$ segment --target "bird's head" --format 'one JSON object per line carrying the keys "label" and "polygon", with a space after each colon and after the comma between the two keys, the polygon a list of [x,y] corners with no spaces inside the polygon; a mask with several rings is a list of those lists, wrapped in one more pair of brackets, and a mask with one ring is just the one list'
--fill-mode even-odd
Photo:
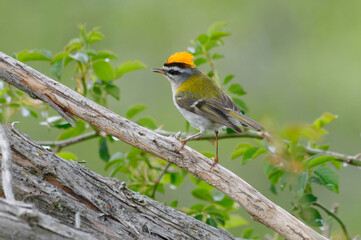
{"label": "bird's head", "polygon": [[160,73],[164,75],[171,83],[176,83],[174,84],[179,85],[185,81],[190,77],[195,74],[200,72],[199,71],[198,69],[195,65],[193,61],[194,56],[191,54],[187,52],[177,52],[170,56],[162,68],[154,68],[153,71],[154,72]]}

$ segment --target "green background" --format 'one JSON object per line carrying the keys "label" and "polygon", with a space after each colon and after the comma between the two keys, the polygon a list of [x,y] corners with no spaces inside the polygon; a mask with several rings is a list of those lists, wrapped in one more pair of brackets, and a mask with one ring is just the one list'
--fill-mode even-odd
{"label": "green background", "polygon": [[[108,49],[118,55],[118,63],[128,60],[139,60],[147,64],[149,68],[127,74],[117,83],[121,90],[121,101],[110,100],[109,108],[123,116],[129,107],[137,103],[146,104],[149,108],[142,115],[151,116],[168,131],[184,130],[185,123],[172,103],[169,83],[162,77],[149,71],[153,67],[160,67],[173,52],[186,50],[190,40],[206,30],[214,22],[227,21],[232,34],[217,51],[225,55],[225,59],[217,60],[216,66],[222,77],[232,73],[236,76],[235,81],[240,82],[248,94],[243,98],[251,109],[249,115],[269,128],[278,131],[291,122],[311,122],[325,111],[335,114],[340,117],[325,128],[329,131],[323,142],[331,144],[331,150],[354,155],[361,152],[361,67],[361,1],[312,0],[302,1],[272,1],[268,0],[242,1],[134,1],[106,0],[102,1],[88,0],[77,1],[63,0],[16,0],[8,1],[0,0],[0,51],[10,55],[26,49],[48,49],[55,53],[61,51],[64,45],[78,34],[77,24],[86,24],[88,29],[99,26],[106,39],[95,46],[97,50]],[[347,226],[351,236],[361,232],[361,198],[360,169],[346,165],[340,172],[340,191],[338,195],[322,188],[316,188],[320,201],[330,208],[336,201],[340,205],[339,214]],[[258,159],[244,166],[240,165],[240,160],[230,160],[230,154],[240,140],[221,140],[220,145],[220,164],[231,169],[266,196],[290,211],[288,192],[274,195],[269,191],[269,183],[263,172],[262,160]],[[68,150],[78,152],[79,160],[86,160],[88,167],[102,174],[109,174],[104,171],[104,164],[99,158],[97,152],[97,140],[71,146]],[[52,140],[58,133],[39,125],[37,120],[16,116],[12,120],[21,122],[18,127],[36,140]],[[158,194],[160,201],[180,200],[179,206],[190,206],[189,201],[193,200],[189,192],[192,185],[186,182],[179,190],[166,190],[167,195]],[[197,150],[213,152],[214,148],[210,142],[194,142],[188,144]],[[49,76],[50,70],[49,63],[29,63],[35,68]],[[62,79],[63,83],[74,88],[74,83],[70,78],[73,69],[68,69]],[[121,143],[111,145],[111,152],[126,151],[129,147]],[[271,233],[267,228],[259,224],[253,224],[259,233]],[[231,230],[236,236],[241,232],[240,228]],[[200,69],[208,70],[206,66]]]}

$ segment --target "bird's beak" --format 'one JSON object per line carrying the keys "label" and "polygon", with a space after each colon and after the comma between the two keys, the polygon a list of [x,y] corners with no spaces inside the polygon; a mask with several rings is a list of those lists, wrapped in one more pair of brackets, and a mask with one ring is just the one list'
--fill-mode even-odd
{"label": "bird's beak", "polygon": [[155,72],[160,73],[165,75],[165,71],[163,69],[159,68],[153,68],[152,71]]}

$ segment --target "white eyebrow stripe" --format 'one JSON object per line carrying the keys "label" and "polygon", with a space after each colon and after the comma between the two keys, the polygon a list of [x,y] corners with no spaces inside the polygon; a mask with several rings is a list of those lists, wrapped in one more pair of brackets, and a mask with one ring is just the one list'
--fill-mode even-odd
{"label": "white eyebrow stripe", "polygon": [[163,69],[167,71],[168,70],[172,70],[180,72],[184,72],[184,69],[180,68],[177,66],[173,66],[169,67],[167,66],[163,66]]}

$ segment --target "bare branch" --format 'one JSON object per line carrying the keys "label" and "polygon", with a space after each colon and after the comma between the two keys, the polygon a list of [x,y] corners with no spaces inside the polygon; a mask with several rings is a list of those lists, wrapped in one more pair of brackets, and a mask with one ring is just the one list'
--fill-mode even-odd
{"label": "bare branch", "polygon": [[38,144],[42,145],[60,147],[64,147],[87,140],[92,139],[100,135],[95,131],[93,131],[88,133],[87,133],[71,138],[65,140],[57,141],[38,141]]}
{"label": "bare branch", "polygon": [[11,166],[11,160],[12,162],[11,156],[10,145],[8,140],[4,129],[2,125],[0,123],[0,144],[2,159],[1,169],[2,177],[2,184],[4,192],[5,198],[11,202],[15,202],[15,198],[12,189],[12,185]]}
{"label": "bare branch", "polygon": [[352,238],[349,236],[345,225],[339,217],[331,211],[326,208],[326,207],[321,204],[317,202],[314,202],[313,205],[318,207],[324,211],[331,217],[335,219],[340,225],[346,239],[349,240]]}
{"label": "bare branch", "polygon": [[176,165],[213,186],[240,204],[250,215],[255,220],[274,230],[287,239],[327,239],[303,223],[283,209],[272,202],[235,174],[219,165],[211,169],[213,161],[187,146],[186,146],[179,152],[180,142],[171,137],[164,137],[146,128],[140,126],[128,120],[93,102],[61,84],[45,76],[40,73],[0,52],[0,77],[6,81],[16,86],[21,86],[20,82],[27,85],[26,89],[32,94],[32,89],[38,92],[46,93],[55,105],[59,106],[71,115],[76,116],[91,124],[101,130],[129,144],[163,159]]}
{"label": "bare branch", "polygon": [[[346,163],[350,165],[361,166],[361,153],[354,156],[349,155],[335,152],[331,151],[327,151],[309,147],[305,147],[305,152],[311,155],[322,154],[334,157],[338,161]],[[242,133],[220,133],[218,137],[220,139],[243,138],[247,138],[262,139],[266,137],[262,132],[258,132],[253,130],[248,130]],[[215,135],[212,133],[204,133],[198,138],[192,140],[192,141],[207,140],[214,139]],[[154,130],[159,134],[166,136],[174,136],[178,133],[161,130]],[[192,135],[183,134],[182,137],[185,138]],[[282,140],[287,144],[290,143],[286,140]]]}
{"label": "bare branch", "polygon": [[160,174],[154,183],[154,187],[151,195],[153,199],[155,196],[155,194],[160,181],[161,181],[161,180],[163,176],[167,171],[171,164],[171,163],[168,162],[166,166],[165,166]]}

